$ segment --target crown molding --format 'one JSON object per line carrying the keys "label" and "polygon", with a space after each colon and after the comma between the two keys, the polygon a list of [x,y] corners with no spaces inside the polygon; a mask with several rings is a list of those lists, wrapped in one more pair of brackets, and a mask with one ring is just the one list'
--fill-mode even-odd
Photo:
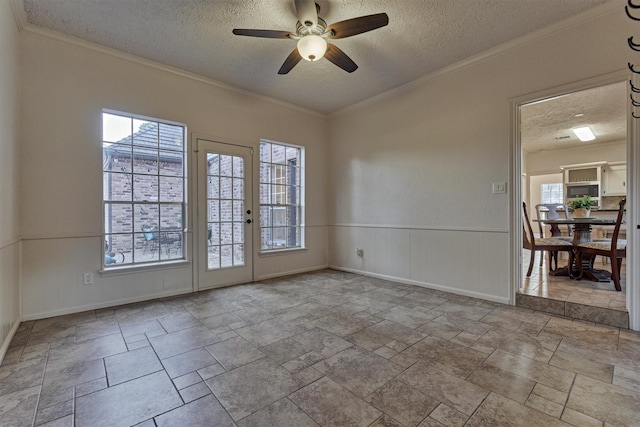
{"label": "crown molding", "polygon": [[504,43],[475,55],[439,69],[418,78],[412,81],[339,110],[328,115],[331,118],[345,112],[357,110],[376,103],[410,91],[419,86],[444,75],[461,70],[494,57],[522,47],[586,22],[590,21],[599,16],[620,11],[624,3],[619,0],[610,0],[603,4],[561,21]]}
{"label": "crown molding", "polygon": [[[314,116],[326,119],[328,115],[268,96],[262,95],[249,91],[187,71],[121,51],[58,32],[53,30],[47,29],[31,24],[27,22],[22,31],[24,34],[46,38],[65,44],[74,46],[134,63],[165,72],[194,81],[219,88],[264,101],[269,103],[278,105]],[[14,2],[22,3],[22,0],[10,0]]]}
{"label": "crown molding", "polygon": [[19,31],[22,32],[28,24],[27,17],[24,5],[23,0],[10,0],[11,5],[16,23]]}

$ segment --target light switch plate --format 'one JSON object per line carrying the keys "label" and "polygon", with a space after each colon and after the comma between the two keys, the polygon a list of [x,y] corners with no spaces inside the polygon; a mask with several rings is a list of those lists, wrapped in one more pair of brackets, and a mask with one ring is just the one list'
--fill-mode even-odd
{"label": "light switch plate", "polygon": [[503,183],[493,183],[492,186],[493,194],[502,194],[506,193],[506,183],[502,182]]}

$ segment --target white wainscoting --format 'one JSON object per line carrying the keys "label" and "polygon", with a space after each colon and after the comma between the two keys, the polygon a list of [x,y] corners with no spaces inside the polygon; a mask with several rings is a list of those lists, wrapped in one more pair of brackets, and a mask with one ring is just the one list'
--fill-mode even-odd
{"label": "white wainscoting", "polygon": [[[184,264],[175,268],[166,268],[150,271],[130,272],[126,274],[101,276],[98,272],[101,268],[100,262],[103,238],[99,237],[70,237],[66,238],[30,238],[22,241],[22,320],[29,320],[112,306],[184,293],[192,292],[192,264]],[[83,285],[83,276],[84,272],[92,272],[94,276],[94,284]]]}
{"label": "white wainscoting", "polygon": [[[113,306],[191,292],[193,291],[193,265],[189,263],[175,267],[122,273],[99,275],[102,238],[95,236],[71,236],[67,237],[29,237],[22,241],[22,320],[30,320]],[[255,268],[257,280],[316,270],[328,267],[327,243],[328,239],[327,226],[306,226],[307,250],[255,257]],[[94,275],[94,284],[83,285],[83,274],[91,271]]]}
{"label": "white wainscoting", "polygon": [[[507,230],[459,229],[435,229],[388,225],[376,226],[347,224],[331,226],[329,230],[330,258],[330,267],[391,280],[488,300],[508,304],[510,300],[509,267],[509,235]],[[363,257],[358,257],[355,251],[359,248],[363,250]]]}
{"label": "white wainscoting", "polygon": [[20,274],[19,270],[20,266],[20,241],[18,239],[0,245],[0,363],[1,363],[7,350],[11,340],[17,329],[20,319],[20,303],[19,286]]}
{"label": "white wainscoting", "polygon": [[256,272],[255,276],[256,280],[263,280],[275,277],[283,276],[311,271],[326,268],[328,267],[328,256],[327,252],[328,242],[328,227],[324,225],[312,226],[306,225],[305,232],[306,249],[297,251],[267,254],[258,255],[255,261],[255,266]]}

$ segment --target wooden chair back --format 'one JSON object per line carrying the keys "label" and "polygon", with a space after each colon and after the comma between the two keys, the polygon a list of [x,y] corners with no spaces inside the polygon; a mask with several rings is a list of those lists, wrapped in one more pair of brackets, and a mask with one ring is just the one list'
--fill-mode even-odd
{"label": "wooden chair back", "polygon": [[533,249],[535,242],[535,237],[528,215],[526,204],[525,202],[522,202],[523,208],[523,215],[524,219],[523,224],[523,247],[526,249]]}
{"label": "wooden chair back", "polygon": [[[566,219],[568,218],[569,209],[567,204],[559,203],[554,203],[552,204],[537,204],[535,207],[538,220],[547,219],[557,219],[561,217],[560,214]],[[551,236],[560,236],[562,233],[559,226],[556,224],[551,224]],[[544,237],[543,222],[538,222],[540,237]],[[568,236],[572,236],[572,230],[570,225],[566,225],[567,233]],[[562,211],[557,210],[562,207]]]}
{"label": "wooden chair back", "polygon": [[[624,211],[626,203],[626,199],[624,199],[619,202],[619,208],[617,217],[616,222],[612,236],[611,242],[612,246],[611,249],[613,253],[616,250],[618,237],[622,223],[624,215]],[[625,252],[626,254],[626,247]]]}

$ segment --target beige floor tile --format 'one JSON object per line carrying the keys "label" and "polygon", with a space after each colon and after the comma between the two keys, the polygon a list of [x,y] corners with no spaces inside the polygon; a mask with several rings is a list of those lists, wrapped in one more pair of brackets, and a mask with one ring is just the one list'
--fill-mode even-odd
{"label": "beige floor tile", "polygon": [[326,359],[313,366],[316,370],[321,372],[335,382],[362,398],[365,397],[401,373],[402,369],[397,365],[389,361],[384,358],[356,347],[351,347]]}
{"label": "beige floor tile", "polygon": [[381,412],[329,379],[325,377],[291,394],[290,399],[307,414],[322,426],[332,427],[353,426],[368,426],[382,415]]}
{"label": "beige floor tile", "polygon": [[170,427],[179,426],[202,427],[212,426],[221,427],[234,427],[235,425],[233,421],[225,411],[217,400],[211,394],[186,404],[178,408],[172,410],[155,418],[156,423],[158,427]]}
{"label": "beige floor tile", "polygon": [[563,422],[544,413],[526,406],[492,392],[473,415],[465,426],[470,427],[503,426],[533,426],[558,427],[567,426]]}
{"label": "beige floor tile", "polygon": [[568,351],[563,348],[559,348],[554,354],[549,364],[569,371],[581,374],[606,382],[611,382],[614,371],[614,365],[607,363],[603,363],[588,357],[585,357],[578,353]]}
{"label": "beige floor tile", "polygon": [[419,423],[437,407],[438,401],[424,394],[404,383],[397,380],[391,380],[368,396],[365,400],[375,407],[399,422],[405,426],[415,426]]}
{"label": "beige floor tile", "polygon": [[40,390],[40,386],[35,386],[11,392],[0,396],[0,418],[4,426],[9,427],[19,427],[32,424],[38,402],[38,397]]}
{"label": "beige floor tile", "polygon": [[537,382],[517,375],[512,373],[490,365],[482,365],[476,369],[473,373],[466,378],[469,382],[501,395],[507,397],[520,403],[524,403],[530,394]]}
{"label": "beige floor tile", "polygon": [[462,345],[435,337],[427,337],[405,350],[401,353],[417,359],[428,361],[439,369],[462,378],[466,377],[482,363],[487,358],[486,354],[475,350],[467,349]]}
{"label": "beige floor tile", "polygon": [[489,393],[489,391],[483,388],[457,377],[444,372],[434,367],[427,362],[419,361],[401,374],[398,379],[427,395],[441,402],[446,404],[467,415],[471,415]]}
{"label": "beige floor tile", "polygon": [[153,350],[149,347],[145,347],[137,350],[122,353],[104,358],[108,381],[110,385],[116,385],[163,369],[163,367]]}
{"label": "beige floor tile", "polygon": [[428,335],[426,334],[399,324],[386,320],[384,320],[369,327],[370,330],[386,336],[393,340],[399,341],[408,345],[411,345]]}
{"label": "beige floor tile", "polygon": [[265,354],[241,337],[235,337],[230,339],[216,343],[206,347],[206,348],[226,370],[231,370],[266,356]]}
{"label": "beige floor tile", "polygon": [[97,427],[106,427],[131,426],[180,406],[184,403],[165,372],[157,372],[149,375],[83,396],[77,399],[75,413],[76,419],[75,426],[80,427],[86,426]]}
{"label": "beige floor tile", "polygon": [[284,398],[276,402],[245,418],[238,422],[238,427],[262,427],[285,426],[308,427],[318,427],[319,425],[292,402],[289,398]]}
{"label": "beige floor tile", "polygon": [[623,425],[627,426],[640,425],[640,393],[621,387],[612,384],[608,384],[582,375],[578,375],[569,395],[569,398],[566,406],[569,408],[587,415],[614,425]]}
{"label": "beige floor tile", "polygon": [[286,396],[296,390],[302,385],[302,381],[283,368],[268,359],[261,359],[251,363],[211,378],[205,381],[216,397],[235,421],[239,420]]}
{"label": "beige floor tile", "polygon": [[496,350],[485,362],[485,363],[543,384],[560,391],[567,392],[570,390],[575,374],[569,371],[521,356],[512,354],[501,350]]}
{"label": "beige floor tile", "polygon": [[625,304],[626,294],[611,292],[609,283],[597,284],[551,276],[537,267],[524,292],[552,295],[565,300],[551,300],[589,321],[567,320],[530,308],[508,306],[473,298],[332,270],[325,270],[123,306],[22,323],[9,346],[0,371],[0,424],[10,426],[36,423],[45,426],[158,425],[259,425],[387,426],[504,425],[549,426],[564,424],[582,427],[637,424],[640,386],[640,333],[601,324],[627,312],[588,306],[574,308],[567,299],[583,300],[590,304]]}
{"label": "beige floor tile", "polygon": [[552,401],[539,396],[535,394],[531,394],[525,403],[525,406],[535,409],[548,415],[559,419],[562,413],[564,407],[562,404],[558,404]]}
{"label": "beige floor tile", "polygon": [[602,421],[588,416],[582,413],[566,407],[565,408],[561,417],[561,420],[572,425],[576,427],[603,427],[603,423]]}
{"label": "beige floor tile", "polygon": [[479,344],[491,347],[498,348],[511,353],[520,355],[546,363],[550,360],[553,354],[560,342],[560,339],[543,339],[536,337],[519,333],[493,329],[483,335],[478,341]]}
{"label": "beige floor tile", "polygon": [[199,326],[151,338],[149,340],[152,346],[161,360],[167,358],[194,350],[214,343],[220,341],[219,337],[204,326]]}

